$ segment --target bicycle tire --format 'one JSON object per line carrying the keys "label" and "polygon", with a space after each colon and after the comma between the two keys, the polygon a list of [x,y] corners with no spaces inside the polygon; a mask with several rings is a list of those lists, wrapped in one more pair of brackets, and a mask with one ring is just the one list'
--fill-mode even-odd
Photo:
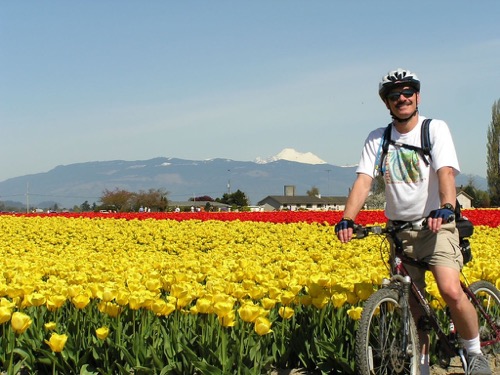
{"label": "bicycle tire", "polygon": [[[497,327],[500,327],[500,291],[491,283],[483,280],[472,283],[469,288],[474,294],[488,314],[492,317],[493,321],[496,322]],[[482,349],[486,353],[492,353],[496,354],[500,353],[500,342],[492,345],[485,345],[486,341],[495,340],[496,334],[483,316],[478,311],[479,327],[479,331]]]}
{"label": "bicycle tire", "polygon": [[416,375],[420,373],[420,351],[416,326],[413,317],[409,316],[410,323],[409,330],[409,343],[404,351],[401,347],[401,338],[403,331],[402,327],[401,306],[399,302],[399,294],[397,290],[389,288],[383,288],[371,295],[365,303],[357,332],[355,349],[357,373],[361,375],[376,375],[401,374]]}

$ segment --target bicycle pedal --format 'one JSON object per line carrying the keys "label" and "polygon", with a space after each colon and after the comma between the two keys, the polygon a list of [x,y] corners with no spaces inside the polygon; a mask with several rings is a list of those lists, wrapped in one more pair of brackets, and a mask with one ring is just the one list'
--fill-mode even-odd
{"label": "bicycle pedal", "polygon": [[465,354],[463,349],[459,349],[458,351],[460,359],[461,359],[462,364],[465,374],[467,374],[467,370],[468,366],[467,365],[467,361],[465,357]]}

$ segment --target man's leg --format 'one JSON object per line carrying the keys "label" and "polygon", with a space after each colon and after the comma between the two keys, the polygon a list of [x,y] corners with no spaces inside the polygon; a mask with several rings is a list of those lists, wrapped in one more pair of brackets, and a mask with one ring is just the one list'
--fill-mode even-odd
{"label": "man's leg", "polygon": [[476,310],[463,291],[460,284],[459,272],[452,268],[441,266],[431,266],[430,268],[433,274],[442,297],[448,306],[455,326],[463,339],[468,340],[478,337],[478,320]]}
{"label": "man's leg", "polygon": [[482,354],[480,346],[478,322],[477,314],[474,307],[461,288],[459,274],[458,270],[443,266],[431,266],[430,268],[433,274],[442,297],[448,306],[455,326],[462,339],[463,345],[467,353],[468,365],[468,370],[467,374],[484,375],[490,375],[491,371],[488,363],[486,359]]}

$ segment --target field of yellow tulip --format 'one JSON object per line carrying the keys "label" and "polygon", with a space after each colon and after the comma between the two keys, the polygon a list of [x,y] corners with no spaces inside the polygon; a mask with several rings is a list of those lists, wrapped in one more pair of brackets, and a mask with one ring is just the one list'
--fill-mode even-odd
{"label": "field of yellow tulip", "polygon": [[[28,373],[53,374],[264,374],[275,368],[303,367],[346,374],[354,374],[354,334],[364,301],[374,292],[388,272],[381,259],[382,237],[375,236],[341,245],[336,238],[333,225],[318,214],[318,221],[304,220],[239,220],[236,214],[232,220],[189,217],[185,220],[153,217],[71,217],[59,215],[0,215],[0,370],[15,375],[23,369]],[[470,282],[485,279],[500,287],[500,226],[477,225],[471,241],[474,258],[464,269],[464,275]],[[434,282],[429,278],[429,291],[437,308],[442,308]],[[489,210],[489,217],[500,217],[500,210]]]}

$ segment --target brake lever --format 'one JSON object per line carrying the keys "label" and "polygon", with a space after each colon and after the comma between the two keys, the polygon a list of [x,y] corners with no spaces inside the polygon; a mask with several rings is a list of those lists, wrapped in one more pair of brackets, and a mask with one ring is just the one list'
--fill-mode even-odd
{"label": "brake lever", "polygon": [[365,238],[368,234],[368,229],[363,227],[363,226],[356,224],[354,224],[354,231],[355,237],[356,239],[360,239]]}

